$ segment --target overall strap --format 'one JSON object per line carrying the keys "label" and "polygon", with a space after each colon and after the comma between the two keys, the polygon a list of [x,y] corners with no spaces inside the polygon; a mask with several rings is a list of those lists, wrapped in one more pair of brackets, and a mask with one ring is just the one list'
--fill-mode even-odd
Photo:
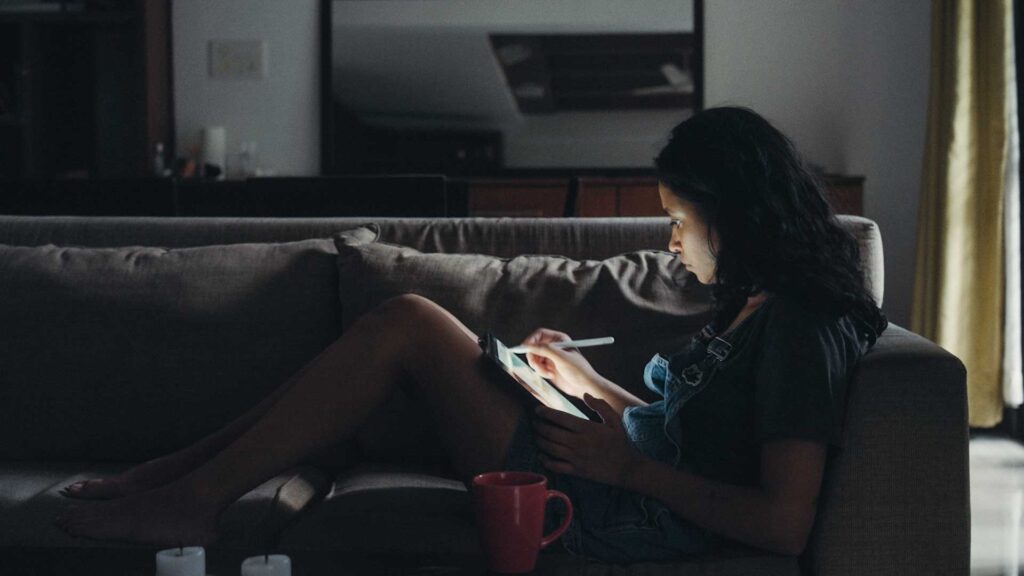
{"label": "overall strap", "polygon": [[732,345],[729,340],[718,335],[714,328],[713,323],[709,323],[694,337],[698,343],[706,347],[707,352],[721,361],[727,357],[731,351]]}

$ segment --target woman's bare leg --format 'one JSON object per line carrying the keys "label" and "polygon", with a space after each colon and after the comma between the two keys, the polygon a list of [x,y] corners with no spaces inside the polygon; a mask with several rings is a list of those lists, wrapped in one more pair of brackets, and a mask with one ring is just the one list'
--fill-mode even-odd
{"label": "woman's bare leg", "polygon": [[273,404],[323,356],[326,349],[292,376],[289,380],[276,388],[256,405],[227,425],[193,444],[175,452],[143,463],[115,476],[78,481],[64,488],[62,495],[82,499],[111,499],[146,491],[172,482],[198,467],[237,439],[267,412]]}
{"label": "woman's bare leg", "polygon": [[70,507],[62,516],[61,525],[72,534],[96,538],[163,544],[211,542],[215,537],[216,519],[224,508],[265,479],[342,439],[352,437],[404,376],[408,375],[459,478],[468,484],[472,476],[483,471],[500,469],[524,405],[507,383],[496,381],[485,365],[475,336],[448,312],[421,297],[405,296],[393,299],[359,321],[312,364],[254,425],[210,460],[178,480],[157,489],[111,501]]}

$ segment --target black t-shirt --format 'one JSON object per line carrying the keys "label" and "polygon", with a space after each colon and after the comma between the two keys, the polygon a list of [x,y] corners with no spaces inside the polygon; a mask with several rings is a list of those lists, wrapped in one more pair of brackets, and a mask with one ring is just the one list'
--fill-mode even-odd
{"label": "black t-shirt", "polygon": [[[678,425],[681,439],[679,466],[701,476],[734,484],[757,485],[759,480],[761,443],[775,439],[795,438],[821,441],[841,450],[848,381],[851,370],[867,350],[868,342],[858,331],[857,324],[847,315],[839,316],[816,312],[787,296],[771,296],[737,326],[720,336],[733,345],[727,357],[716,365],[703,389],[684,403],[669,426]],[[671,362],[670,371],[677,376],[676,367],[686,365],[706,356],[706,347],[696,340],[685,353],[685,362]]]}

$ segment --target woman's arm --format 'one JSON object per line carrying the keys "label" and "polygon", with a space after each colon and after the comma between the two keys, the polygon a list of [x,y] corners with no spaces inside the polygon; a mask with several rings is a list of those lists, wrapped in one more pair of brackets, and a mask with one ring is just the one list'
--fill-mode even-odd
{"label": "woman's arm", "polygon": [[599,374],[594,369],[578,350],[570,349],[550,348],[547,344],[571,339],[566,333],[540,327],[520,344],[528,348],[527,360],[530,366],[542,376],[552,381],[561,391],[581,399],[588,393],[596,398],[605,400],[614,410],[620,419],[626,406],[643,406],[647,403]]}
{"label": "woman's arm", "polygon": [[711,531],[753,546],[785,555],[799,556],[803,551],[813,524],[825,464],[826,446],[821,442],[787,439],[763,443],[761,454],[761,487],[746,487],[716,482],[645,457],[625,475],[623,487],[658,499],[679,516]]}
{"label": "woman's arm", "polygon": [[594,377],[591,381],[591,389],[587,392],[592,396],[605,400],[621,419],[624,409],[628,406],[645,406],[649,404],[621,387],[600,375],[594,372]]}

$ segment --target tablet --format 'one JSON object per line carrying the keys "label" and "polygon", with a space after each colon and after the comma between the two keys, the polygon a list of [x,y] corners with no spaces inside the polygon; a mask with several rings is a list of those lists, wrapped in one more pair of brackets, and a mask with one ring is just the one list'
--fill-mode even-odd
{"label": "tablet", "polygon": [[535,371],[528,363],[512,352],[499,340],[491,334],[487,333],[479,338],[479,342],[484,351],[484,355],[499,367],[534,398],[546,406],[586,420],[592,420],[572,403],[565,394]]}

